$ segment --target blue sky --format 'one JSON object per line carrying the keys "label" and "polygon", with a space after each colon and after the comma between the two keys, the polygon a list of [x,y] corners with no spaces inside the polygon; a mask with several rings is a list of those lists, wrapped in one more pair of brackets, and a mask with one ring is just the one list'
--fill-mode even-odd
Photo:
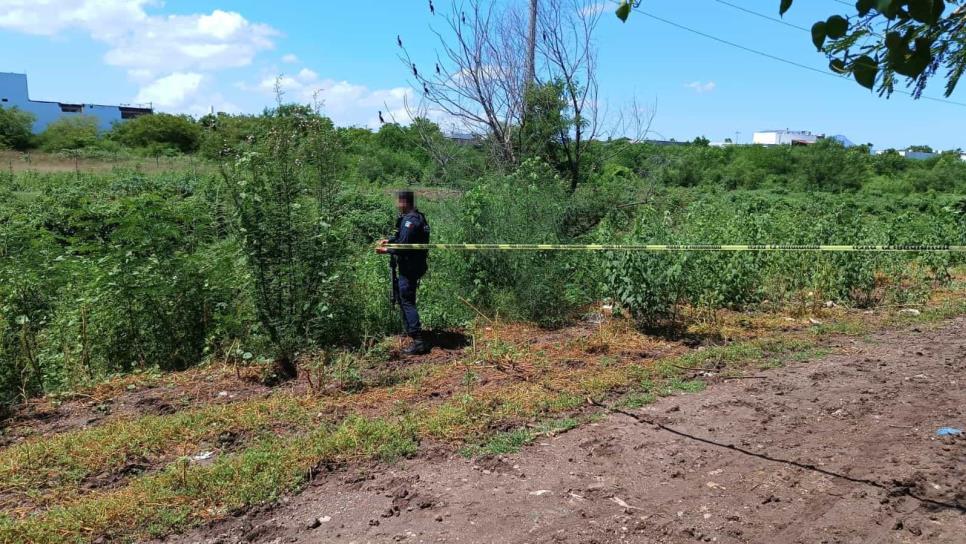
{"label": "blue sky", "polygon": [[[340,124],[376,126],[378,109],[402,113],[403,98],[414,96],[394,40],[399,33],[416,58],[431,58],[435,39],[429,27],[442,22],[430,15],[426,0],[381,0],[365,3],[334,0],[307,2],[104,0],[0,0],[0,71],[28,72],[32,98],[93,103],[153,102],[159,110],[201,115],[211,109],[253,113],[272,103],[274,77],[283,73],[287,100],[308,102],[317,89],[325,112]],[[757,129],[788,128],[845,135],[857,143],[873,142],[879,148],[924,144],[943,149],[965,147],[963,129],[966,107],[899,96],[884,100],[854,84],[756,56],[636,14],[623,25],[607,9],[598,32],[601,98],[613,112],[633,100],[656,106],[652,128],[664,138],[689,139],[702,135],[714,140],[737,137],[746,142]],[[726,40],[824,70],[827,61],[814,50],[807,33],[750,15],[713,0],[645,0],[643,10]],[[834,0],[799,1],[784,19],[804,27],[847,8]],[[778,0],[728,0],[749,9],[777,15]],[[966,104],[966,91],[960,89],[950,99]],[[941,84],[937,81],[926,94],[941,97]],[[447,0],[436,0],[437,7],[448,6]]]}

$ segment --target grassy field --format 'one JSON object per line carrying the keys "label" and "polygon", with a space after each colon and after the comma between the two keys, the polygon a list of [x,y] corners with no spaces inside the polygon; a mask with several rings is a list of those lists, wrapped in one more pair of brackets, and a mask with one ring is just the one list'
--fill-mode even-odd
{"label": "grassy field", "polygon": [[167,534],[275,501],[322,475],[348,467],[428,454],[498,455],[601,417],[611,407],[639,408],[662,396],[695,393],[714,383],[826,354],[836,336],[863,336],[883,328],[934,323],[965,312],[964,256],[942,253],[903,254],[723,253],[433,252],[419,295],[422,323],[448,341],[426,358],[401,360],[398,311],[390,306],[387,261],[372,246],[390,232],[395,214],[392,189],[416,186],[436,242],[692,244],[963,244],[966,225],[960,162],[902,163],[829,144],[805,149],[715,149],[696,144],[668,149],[595,142],[598,160],[574,189],[551,157],[533,156],[512,165],[491,162],[483,149],[436,141],[445,157],[432,155],[412,127],[387,126],[377,132],[338,128],[309,109],[292,107],[234,120],[206,134],[200,152],[171,158],[142,158],[135,153],[3,154],[0,167],[0,542],[134,541]]}
{"label": "grassy field", "polygon": [[195,172],[212,170],[211,164],[200,158],[185,156],[165,157],[138,156],[129,152],[106,155],[102,154],[94,155],[77,152],[64,152],[56,153],[37,151],[22,152],[7,150],[0,150],[0,169],[12,173],[79,173],[83,174],[106,173],[118,170],[142,172],[148,174],[176,171],[184,171]]}
{"label": "grassy field", "polygon": [[[391,356],[397,346],[389,343],[358,362],[362,377],[350,392],[339,388],[319,390],[306,381],[237,401],[223,401],[219,391],[244,391],[246,372],[217,365],[177,373],[130,376],[67,396],[46,398],[31,405],[34,412],[96,413],[101,404],[159,395],[172,402],[199,386],[208,400],[172,409],[171,413],[107,415],[93,423],[44,430],[24,419],[7,431],[14,436],[0,454],[0,542],[87,542],[106,537],[123,541],[163,535],[294,493],[319,474],[362,461],[390,462],[440,448],[472,456],[510,453],[542,435],[563,432],[603,414],[598,404],[637,408],[660,396],[693,393],[718,380],[749,375],[758,370],[827,354],[827,340],[842,335],[864,335],[886,327],[923,326],[966,312],[964,270],[949,287],[936,292],[916,316],[897,308],[873,313],[831,307],[804,319],[790,314],[718,312],[714,320],[695,324],[685,338],[678,340],[638,332],[629,320],[617,317],[552,331],[512,323],[486,322],[469,331],[471,346],[402,365]],[[711,344],[696,345],[694,338]]]}

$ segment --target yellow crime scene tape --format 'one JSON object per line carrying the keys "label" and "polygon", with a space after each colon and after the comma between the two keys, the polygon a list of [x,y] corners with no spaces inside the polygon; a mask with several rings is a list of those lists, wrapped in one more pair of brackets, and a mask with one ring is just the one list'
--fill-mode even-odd
{"label": "yellow crime scene tape", "polygon": [[634,244],[475,244],[453,243],[435,243],[431,244],[385,244],[386,249],[409,250],[494,251],[638,251],[661,252],[703,251],[714,252],[739,252],[743,251],[764,252],[786,251],[791,252],[873,252],[966,253],[966,246],[956,245],[782,245],[778,244],[744,245],[684,244],[680,245]]}

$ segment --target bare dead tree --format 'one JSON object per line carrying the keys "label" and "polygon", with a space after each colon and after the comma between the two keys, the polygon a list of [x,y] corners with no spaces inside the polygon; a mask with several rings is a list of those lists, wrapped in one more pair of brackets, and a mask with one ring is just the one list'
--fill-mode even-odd
{"label": "bare dead tree", "polygon": [[[443,138],[437,126],[431,122],[432,114],[426,100],[421,100],[413,104],[408,97],[404,97],[403,102],[406,116],[412,123],[410,127],[417,135],[419,139],[419,145],[436,164],[445,178],[448,174],[449,166],[456,156],[453,146]],[[392,122],[399,124],[394,113],[387,106],[387,110]]]}
{"label": "bare dead tree", "polygon": [[515,164],[517,160],[514,142],[514,130],[522,115],[525,83],[525,49],[520,46],[514,6],[497,8],[494,4],[483,0],[469,0],[465,2],[452,2],[450,11],[443,16],[446,31],[435,30],[440,46],[436,56],[436,66],[420,69],[404,46],[400,46],[402,59],[410,68],[418,90],[422,91],[425,99],[444,114],[457,120],[475,135],[485,135],[497,150],[498,156],[509,164]]}
{"label": "bare dead tree", "polygon": [[545,66],[543,71],[545,80],[560,83],[572,122],[570,126],[561,126],[559,136],[569,177],[571,192],[577,188],[582,172],[583,160],[588,148],[600,133],[597,68],[597,51],[594,39],[594,34],[602,12],[598,4],[587,0],[545,0],[538,23],[542,39],[538,49]]}
{"label": "bare dead tree", "polygon": [[[537,85],[558,85],[563,103],[562,122],[554,134],[555,160],[565,170],[571,189],[575,189],[588,170],[587,159],[590,148],[605,132],[627,134],[628,124],[644,123],[629,132],[643,137],[649,129],[650,120],[642,118],[635,104],[630,116],[619,115],[617,126],[605,131],[599,98],[597,48],[594,36],[603,10],[596,0],[539,0],[539,10],[533,10],[533,2],[494,3],[483,0],[453,0],[448,13],[436,10],[445,23],[442,29],[433,29],[439,43],[434,65],[420,67],[399,39],[400,57],[412,75],[412,83],[432,110],[452,119],[491,145],[495,157],[508,166],[518,165],[528,123],[528,96],[531,68]],[[528,46],[533,33],[535,37],[535,62],[530,64]],[[536,17],[535,25],[531,25],[531,17]]]}
{"label": "bare dead tree", "polygon": [[536,77],[536,39],[538,20],[539,4],[539,0],[530,0],[528,31],[527,36],[527,72],[526,70],[527,84],[529,85],[533,83]]}
{"label": "bare dead tree", "polygon": [[[641,104],[635,95],[625,107],[620,109],[613,117],[606,130],[600,137],[605,138],[610,142],[605,151],[596,159],[603,163],[634,149],[638,153],[646,152],[641,146],[635,145],[644,142],[654,133],[651,128],[657,111],[657,103],[646,105]],[[602,117],[608,117],[605,111]]]}

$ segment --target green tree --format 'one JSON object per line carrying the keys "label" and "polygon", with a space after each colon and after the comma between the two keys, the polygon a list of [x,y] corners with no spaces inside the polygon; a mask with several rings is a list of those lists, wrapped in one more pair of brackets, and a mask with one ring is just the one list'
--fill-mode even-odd
{"label": "green tree", "polygon": [[263,123],[263,117],[251,115],[233,115],[220,112],[202,117],[197,123],[201,130],[200,153],[209,159],[223,159],[232,156],[240,150],[246,147],[259,131]]}
{"label": "green tree", "polygon": [[28,149],[32,145],[33,141],[32,126],[36,118],[33,114],[26,112],[15,107],[7,109],[0,106],[0,148],[8,148],[20,150]]}
{"label": "green tree", "polygon": [[[563,83],[558,80],[544,84],[533,85],[526,91],[526,112],[524,116],[524,122],[520,128],[521,134],[519,155],[523,157],[537,157],[560,170],[566,170],[566,141],[564,136],[570,132],[573,122],[566,114],[567,106],[563,93]],[[574,187],[577,180],[572,180]]]}
{"label": "green tree", "polygon": [[99,135],[97,118],[89,116],[70,116],[61,118],[49,124],[40,136],[40,145],[43,150],[49,151],[75,150],[93,146],[97,143]]}
{"label": "green tree", "polygon": [[804,177],[805,189],[810,190],[836,191],[854,189],[858,189],[868,174],[866,162],[867,155],[859,151],[846,149],[843,145],[833,139],[825,138],[812,145],[794,150],[798,156],[798,169]]}
{"label": "green tree", "polygon": [[264,132],[255,138],[249,148],[235,153],[234,160],[223,165],[223,178],[231,194],[244,252],[252,275],[256,313],[275,350],[276,373],[283,379],[297,376],[296,355],[317,341],[331,311],[327,303],[337,288],[338,268],[342,265],[345,241],[334,224],[337,218],[329,216],[337,196],[328,165],[338,162],[340,151],[336,132],[330,121],[303,107],[282,106],[265,114]]}
{"label": "green tree", "polygon": [[174,115],[161,113],[159,114],[141,116],[130,120],[116,123],[109,134],[110,138],[128,147],[151,148],[170,148],[185,153],[195,152],[199,147],[202,136],[201,127],[190,117],[186,115]]}
{"label": "green tree", "polygon": [[[912,95],[919,99],[929,80],[938,73],[944,73],[946,78],[945,97],[952,94],[966,69],[966,5],[960,0],[856,0],[853,8],[843,15],[833,15],[814,24],[812,28],[812,40],[815,46],[829,57],[831,70],[837,73],[852,75],[858,84],[869,89],[878,88],[879,94],[887,96],[894,92],[896,81],[902,78],[912,86]],[[621,0],[616,11],[617,17],[626,22],[633,9],[641,4],[642,0]],[[794,0],[780,0],[779,12],[783,15],[792,7]]]}
{"label": "green tree", "polygon": [[[880,95],[892,94],[897,79],[905,79],[912,87],[912,95],[919,99],[929,80],[939,72],[946,72],[945,97],[952,94],[966,68],[966,5],[957,0],[857,0],[854,9],[843,15],[833,15],[812,25],[812,36],[814,45],[829,56],[831,69],[836,73],[850,73],[860,85],[873,90],[877,85]],[[792,5],[792,0],[781,0],[780,12],[784,14]]]}

